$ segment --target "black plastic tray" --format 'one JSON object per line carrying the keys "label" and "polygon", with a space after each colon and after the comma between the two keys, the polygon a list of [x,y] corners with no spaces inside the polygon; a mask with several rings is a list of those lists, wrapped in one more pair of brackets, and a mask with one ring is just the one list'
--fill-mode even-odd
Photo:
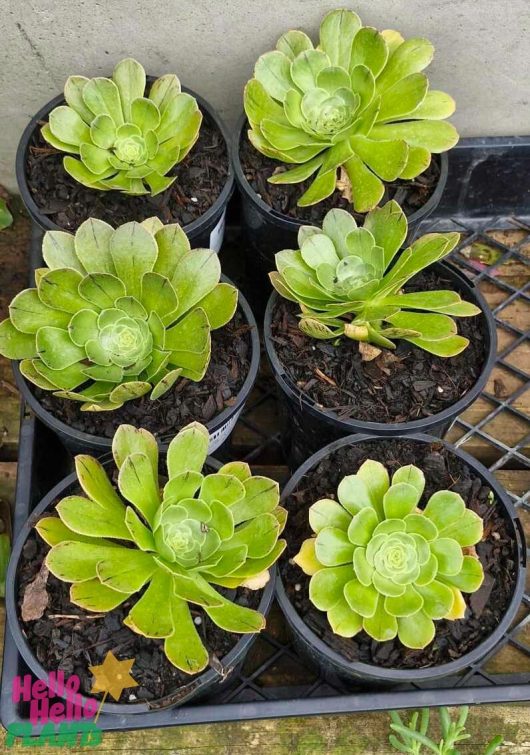
{"label": "black plastic tray", "polygon": [[[333,677],[324,678],[294,651],[290,636],[277,605],[273,607],[268,628],[256,641],[239,676],[212,699],[146,714],[101,715],[97,724],[104,730],[120,730],[188,724],[432,706],[530,701],[530,637],[523,632],[530,624],[530,592],[525,592],[518,620],[482,662],[470,667],[461,676],[444,678],[436,682],[385,687],[365,686],[347,688]],[[530,469],[530,461],[524,451],[530,444],[530,418],[517,407],[516,401],[528,387],[528,372],[511,363],[511,356],[530,336],[503,318],[513,303],[530,312],[530,282],[518,289],[497,276],[500,267],[512,262],[522,267],[530,281],[530,253],[522,248],[530,245],[530,138],[467,139],[451,152],[448,186],[439,210],[423,224],[421,230],[460,229],[467,237],[453,255],[453,261],[478,282],[485,281],[503,294],[494,312],[498,328],[510,337],[498,355],[497,366],[515,378],[519,385],[507,398],[484,393],[489,408],[475,425],[462,418],[457,419],[458,446],[478,437],[491,448],[491,471],[503,468]],[[27,412],[22,415],[14,528],[15,536],[30,511],[49,488],[71,470],[71,460],[53,435]],[[274,415],[276,402],[271,379],[263,373],[240,421],[247,434],[246,460],[259,465],[262,474],[266,465],[285,472],[277,428],[272,419],[268,431],[254,419],[266,404],[268,419]],[[28,712],[24,705],[14,705],[11,700],[11,681],[14,675],[28,673],[6,626],[0,705],[0,719],[5,726],[27,720]],[[522,660],[520,673],[489,673],[486,666],[491,657],[507,644],[517,649]],[[480,269],[459,251],[475,241],[484,242],[501,253],[494,265]],[[502,415],[518,421],[519,432],[511,439],[499,440],[487,424]],[[229,242],[223,251],[225,272],[248,287],[249,277],[241,277],[241,251],[231,256]],[[522,230],[522,238],[513,247],[487,235],[487,231],[496,228]],[[521,514],[530,515],[530,490],[520,498],[512,497]],[[237,230],[231,227],[228,237],[236,238]],[[222,448],[222,455],[230,455],[230,449]],[[39,247],[34,244],[33,263]],[[237,217],[237,206],[230,211]]]}

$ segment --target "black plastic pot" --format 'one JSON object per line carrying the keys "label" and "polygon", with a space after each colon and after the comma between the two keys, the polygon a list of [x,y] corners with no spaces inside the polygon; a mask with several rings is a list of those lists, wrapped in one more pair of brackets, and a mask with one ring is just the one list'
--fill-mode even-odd
{"label": "black plastic pot", "polygon": [[[17,598],[19,590],[18,567],[24,545],[39,518],[60,498],[79,485],[75,471],[52,488],[32,512],[22,527],[14,543],[6,577],[6,614],[10,629],[18,650],[31,672],[39,679],[46,680],[50,671],[44,669],[35,656],[27,641],[19,620],[17,606]],[[103,704],[101,712],[120,715],[140,714],[165,708],[179,706],[193,699],[213,694],[216,689],[241,667],[246,655],[257,635],[249,634],[241,637],[230,651],[221,661],[219,669],[211,667],[183,687],[159,701],[124,704],[107,702]],[[274,565],[270,571],[270,579],[263,591],[257,610],[266,616],[272,603],[276,573]],[[208,458],[205,465],[216,471],[221,465],[217,460]],[[104,462],[105,468],[114,465],[111,457]]]}
{"label": "black plastic pot", "polygon": [[495,362],[497,343],[495,321],[492,313],[482,294],[464,274],[447,262],[433,264],[433,269],[439,269],[444,278],[449,278],[452,286],[463,298],[477,305],[481,310],[485,319],[486,356],[481,375],[471,390],[453,405],[431,416],[401,423],[366,422],[354,419],[340,419],[333,411],[320,408],[298,388],[286,372],[277,355],[271,335],[272,315],[279,299],[277,292],[271,294],[265,313],[264,338],[267,355],[269,359],[283,406],[282,418],[283,422],[282,441],[292,469],[296,468],[302,461],[325,445],[341,437],[356,433],[384,436],[407,435],[419,432],[426,432],[441,438],[446,434],[457,417],[479,396],[485,385]]}
{"label": "black plastic pot", "polygon": [[[210,443],[209,452],[214,453],[229,437],[243,409],[257,376],[260,358],[260,345],[258,329],[254,316],[243,294],[239,291],[239,305],[250,328],[251,348],[251,357],[249,371],[233,406],[228,407],[205,424],[210,434]],[[57,434],[63,444],[72,454],[83,453],[92,453],[99,456],[111,451],[112,439],[85,433],[69,426],[57,418],[43,407],[34,394],[30,385],[19,371],[18,362],[12,362],[16,384],[25,402],[42,422]],[[172,436],[159,438],[160,451],[166,451]],[[222,275],[222,280],[231,283],[230,279]],[[175,434],[179,428],[175,428]]]}
{"label": "black plastic pot", "polygon": [[[298,249],[297,236],[300,226],[308,223],[278,212],[265,203],[253,189],[245,177],[239,157],[240,142],[248,123],[244,113],[240,119],[234,134],[232,150],[236,182],[240,192],[242,209],[242,227],[251,250],[254,264],[262,277],[267,273],[275,269],[274,262],[274,254],[283,249]],[[408,216],[409,231],[407,240],[408,244],[413,240],[419,224],[433,212],[439,203],[445,188],[448,172],[448,154],[443,152],[440,156],[441,170],[439,180],[435,190],[429,199],[420,209]],[[404,195],[404,191],[399,191],[394,198],[400,203]]]}
{"label": "black plastic pot", "polygon": [[[475,472],[494,493],[495,497],[502,509],[516,547],[515,565],[517,570],[514,589],[508,609],[494,632],[472,650],[455,660],[442,665],[415,669],[391,669],[361,662],[348,661],[319,638],[304,622],[293,606],[287,595],[279,568],[276,584],[276,595],[286,620],[294,634],[295,647],[317,664],[325,674],[334,674],[349,683],[363,681],[382,684],[419,683],[450,675],[456,675],[481,660],[503,637],[516,615],[524,592],[526,571],[526,546],[522,525],[508,496],[491,473],[479,462],[470,455],[446,442],[436,439],[437,443],[442,443]],[[345,437],[330,444],[309,458],[293,475],[283,490],[282,497],[283,502],[295,491],[306,474],[324,458],[342,447],[369,441],[386,442],[384,437],[370,435]],[[424,434],[414,434],[409,436],[395,435],[392,440],[406,439],[428,444],[435,442],[434,437]]]}
{"label": "black plastic pot", "polygon": [[[189,88],[182,87],[182,91],[191,94],[197,101],[201,110],[208,120],[214,123],[221,133],[227,146],[229,169],[226,182],[220,195],[206,213],[189,224],[182,227],[194,247],[211,248],[218,252],[223,242],[225,224],[226,208],[234,187],[234,175],[231,156],[231,136],[226,126],[218,114],[208,102]],[[17,149],[16,158],[16,177],[21,197],[30,216],[35,223],[45,231],[50,230],[64,230],[50,220],[40,209],[34,200],[27,183],[26,176],[26,158],[29,147],[36,129],[40,128],[39,122],[47,120],[49,114],[52,109],[64,102],[64,96],[59,94],[42,107],[30,121],[24,130]],[[153,77],[148,77],[148,81],[153,80]]]}

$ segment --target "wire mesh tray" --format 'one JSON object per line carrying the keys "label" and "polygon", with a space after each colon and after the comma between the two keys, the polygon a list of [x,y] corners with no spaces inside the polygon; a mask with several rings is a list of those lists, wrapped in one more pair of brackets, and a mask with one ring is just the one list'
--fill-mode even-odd
{"label": "wire mesh tray", "polygon": [[[422,224],[420,231],[459,230],[463,238],[450,259],[478,284],[495,314],[498,337],[498,356],[492,375],[481,397],[457,420],[446,438],[481,460],[499,479],[513,500],[528,535],[530,531],[530,213],[530,140],[523,138],[466,139],[451,153],[448,186],[436,214]],[[530,701],[530,587],[528,583],[517,617],[498,645],[481,662],[468,667],[461,675],[426,683],[386,687],[365,685],[349,688],[331,675],[324,676],[294,650],[290,634],[276,603],[270,613],[266,630],[257,638],[240,673],[211,698],[172,709],[153,711],[145,714],[101,715],[97,725],[104,730],[119,730],[187,724],[429,706]],[[221,450],[223,458],[246,459],[257,474],[266,474],[284,483],[289,474],[280,446],[280,421],[273,381],[263,361],[258,381],[228,446]],[[15,534],[43,494],[72,469],[71,460],[51,433],[26,412],[22,416],[14,530]],[[27,706],[11,702],[11,678],[28,672],[6,627],[0,706],[0,717],[4,726],[28,720]],[[249,281],[241,271],[242,247],[238,239],[238,229],[232,226],[222,252],[224,271],[245,289]]]}

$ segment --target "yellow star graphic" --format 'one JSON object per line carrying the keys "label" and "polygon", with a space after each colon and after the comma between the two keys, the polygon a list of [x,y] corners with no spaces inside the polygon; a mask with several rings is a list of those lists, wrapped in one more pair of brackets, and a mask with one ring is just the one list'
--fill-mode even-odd
{"label": "yellow star graphic", "polygon": [[110,650],[106,656],[104,661],[101,665],[88,667],[94,676],[93,686],[90,692],[104,692],[106,697],[108,693],[117,701],[118,701],[124,689],[138,686],[138,684],[131,675],[130,671],[135,661],[135,658],[119,661]]}

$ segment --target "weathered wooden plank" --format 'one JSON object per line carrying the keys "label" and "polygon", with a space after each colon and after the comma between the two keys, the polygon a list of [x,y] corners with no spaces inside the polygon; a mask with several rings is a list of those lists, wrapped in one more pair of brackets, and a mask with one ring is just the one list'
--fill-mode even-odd
{"label": "weathered wooden plank", "polygon": [[[134,755],[145,753],[166,753],[173,755],[227,755],[251,753],[277,755],[390,755],[396,752],[388,743],[388,714],[367,713],[363,714],[305,718],[279,719],[198,726],[174,727],[166,729],[104,734],[102,743],[96,750],[101,755],[108,755],[124,752]],[[508,755],[526,755],[530,750],[528,734],[528,708],[521,706],[484,706],[472,709],[468,720],[468,731],[471,735],[470,740],[459,743],[459,751],[475,755],[483,752],[485,744],[496,734],[503,733],[506,742],[499,751]],[[41,755],[51,755],[57,752],[57,748],[39,747]],[[72,753],[86,752],[87,750],[69,746],[68,751]],[[16,746],[13,752],[23,752],[25,748]],[[2,732],[0,742],[6,735]],[[433,722],[437,719],[433,713]],[[437,727],[433,725],[433,734]]]}

